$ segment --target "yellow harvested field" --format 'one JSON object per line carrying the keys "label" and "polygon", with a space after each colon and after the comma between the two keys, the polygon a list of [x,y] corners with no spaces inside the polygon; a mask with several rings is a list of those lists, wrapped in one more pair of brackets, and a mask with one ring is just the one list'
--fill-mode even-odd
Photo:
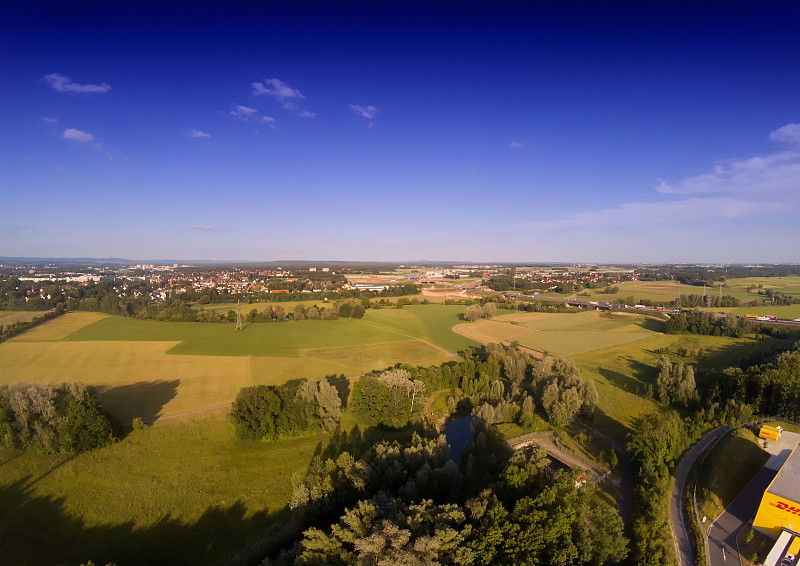
{"label": "yellow harvested field", "polygon": [[[27,331],[12,339],[14,341],[54,341],[61,340],[81,329],[109,316],[106,314],[91,312],[70,312],[46,322]],[[4,319],[0,319],[1,325]]]}
{"label": "yellow harvested field", "polygon": [[297,357],[273,357],[251,356],[250,361],[250,372],[252,382],[243,385],[280,385],[292,380],[307,379],[318,380],[330,376],[338,376],[342,375],[349,376],[357,375],[349,365],[321,359]]}
{"label": "yellow harvested field", "polygon": [[462,335],[483,343],[498,342],[513,340],[536,331],[524,326],[520,326],[494,320],[479,320],[472,323],[465,323],[454,326],[453,330]]}
{"label": "yellow harvested field", "polygon": [[9,341],[0,345],[0,385],[24,381],[79,382],[98,387],[98,395],[105,408],[120,420],[128,421],[134,417],[152,418],[212,407],[232,401],[239,389],[252,382],[249,357],[172,355],[165,354],[176,342],[31,342]]}
{"label": "yellow harvested field", "polygon": [[0,311],[0,325],[7,326],[19,322],[29,322],[38,316],[42,316],[44,313],[40,311]]}
{"label": "yellow harvested field", "polygon": [[520,313],[514,313],[496,316],[492,318],[493,321],[512,322],[517,322],[523,324],[553,318],[563,317],[563,313],[544,313],[546,312],[539,313],[535,312],[529,313],[518,312]]}

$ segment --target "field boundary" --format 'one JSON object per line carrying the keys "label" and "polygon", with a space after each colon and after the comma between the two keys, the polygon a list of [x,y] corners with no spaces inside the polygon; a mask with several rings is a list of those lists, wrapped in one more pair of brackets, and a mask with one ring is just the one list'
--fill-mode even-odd
{"label": "field boundary", "polygon": [[447,358],[455,359],[459,358],[457,354],[454,354],[439,346],[427,340],[408,334],[399,331],[385,326],[369,322],[365,322],[366,325],[383,330],[387,331],[422,342],[446,354]]}

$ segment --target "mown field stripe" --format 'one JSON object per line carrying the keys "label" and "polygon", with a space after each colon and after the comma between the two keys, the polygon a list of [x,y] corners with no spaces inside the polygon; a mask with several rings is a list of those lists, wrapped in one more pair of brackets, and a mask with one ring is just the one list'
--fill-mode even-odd
{"label": "mown field stripe", "polygon": [[455,354],[454,354],[427,340],[408,334],[374,323],[365,322],[363,323],[369,326],[372,326],[379,329],[388,331],[426,344],[436,349],[445,353],[448,358],[456,359],[459,357]]}

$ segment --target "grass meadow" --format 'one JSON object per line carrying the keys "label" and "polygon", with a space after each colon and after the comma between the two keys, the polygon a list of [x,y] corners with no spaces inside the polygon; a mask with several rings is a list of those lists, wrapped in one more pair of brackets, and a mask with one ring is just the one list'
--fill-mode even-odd
{"label": "grass meadow", "polygon": [[41,311],[0,311],[0,326],[9,326],[18,322],[30,322],[34,318],[43,314]]}
{"label": "grass meadow", "polygon": [[180,563],[208,564],[236,551],[282,517],[293,488],[292,474],[303,474],[314,454],[325,444],[321,435],[268,443],[236,441],[225,411],[161,423],[130,434],[127,438],[108,447],[71,458],[30,453],[0,452],[0,563],[20,565],[77,564],[91,560],[98,564],[176,564],[176,549],[180,549]]}

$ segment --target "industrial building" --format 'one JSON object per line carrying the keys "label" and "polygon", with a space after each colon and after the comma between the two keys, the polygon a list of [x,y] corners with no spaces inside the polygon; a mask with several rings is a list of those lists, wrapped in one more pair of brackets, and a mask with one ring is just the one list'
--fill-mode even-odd
{"label": "industrial building", "polygon": [[800,535],[797,533],[788,529],[784,529],[764,562],[764,566],[796,566],[797,562],[797,556],[800,551]]}
{"label": "industrial building", "polygon": [[800,532],[800,450],[798,450],[799,443],[793,450],[765,491],[753,524],[754,528],[775,538],[781,536],[784,528]]}

